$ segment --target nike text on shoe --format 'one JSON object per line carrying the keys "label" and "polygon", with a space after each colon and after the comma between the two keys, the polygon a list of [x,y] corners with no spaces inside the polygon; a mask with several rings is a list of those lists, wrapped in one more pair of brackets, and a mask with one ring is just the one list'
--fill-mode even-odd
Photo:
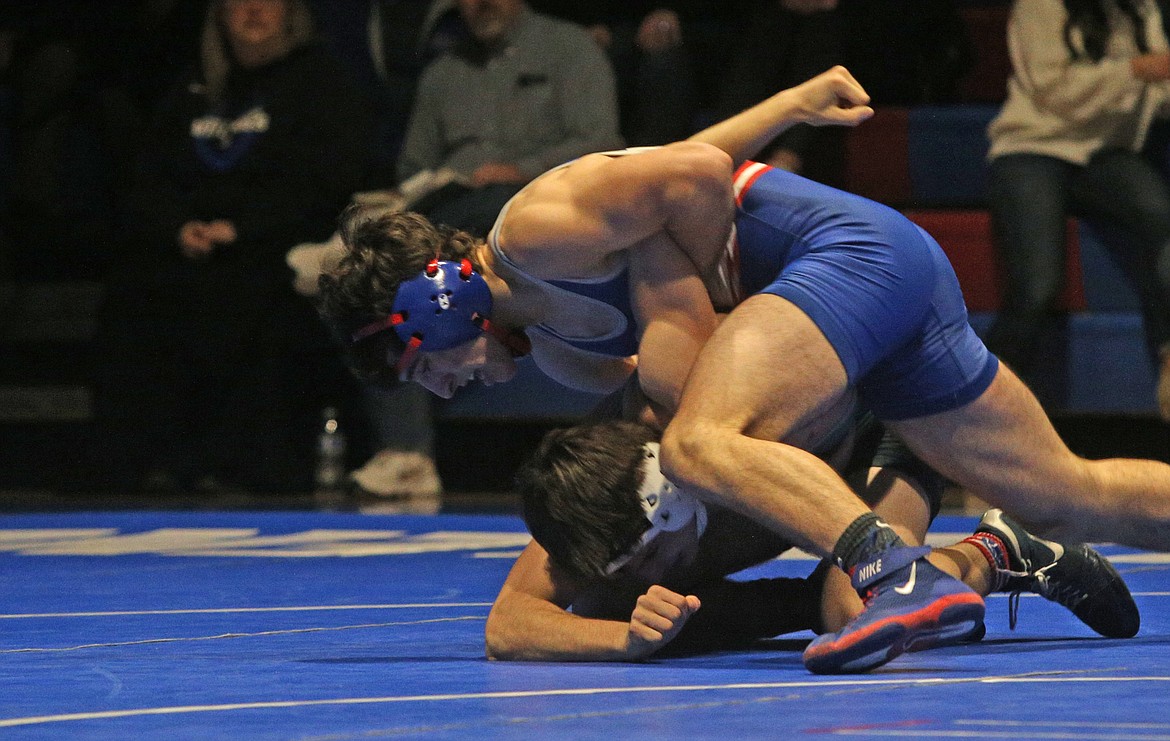
{"label": "nike text on shoe", "polygon": [[981,628],[985,609],[982,598],[963,583],[931,565],[925,558],[931,548],[902,546],[888,549],[854,570],[853,582],[859,593],[864,590],[865,607],[862,613],[838,632],[822,634],[810,643],[803,655],[804,664],[812,673],[831,674],[864,672],[882,665],[904,652],[970,641]]}
{"label": "nike text on shoe", "polygon": [[1011,627],[1015,627],[1018,614],[1018,597],[1021,592],[1029,591],[1065,606],[1087,625],[1102,636],[1114,638],[1130,638],[1138,632],[1140,625],[1140,614],[1124,581],[1107,559],[1086,544],[1065,544],[1044,540],[1030,534],[1019,524],[996,508],[985,513],[975,532],[992,534],[1002,541],[1008,553],[1010,562],[997,590],[1012,593],[1009,603],[1009,620]]}

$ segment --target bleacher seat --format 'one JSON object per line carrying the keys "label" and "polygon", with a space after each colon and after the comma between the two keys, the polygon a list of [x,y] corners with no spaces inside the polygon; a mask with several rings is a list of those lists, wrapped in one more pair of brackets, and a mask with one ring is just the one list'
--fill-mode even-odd
{"label": "bleacher seat", "polygon": [[980,207],[985,201],[987,178],[986,156],[988,149],[986,127],[999,109],[995,105],[944,105],[920,106],[910,109],[907,116],[907,165],[910,186],[909,201],[918,207]]}
{"label": "bleacher seat", "polygon": [[[939,210],[906,210],[904,214],[935,238],[946,253],[958,277],[969,310],[976,312],[997,311],[1001,305],[1001,270],[994,246],[990,216],[984,209],[943,209]],[[1065,311],[1083,311],[1088,307],[1082,277],[1080,241],[1080,231],[1076,222],[1070,218],[1066,243],[1068,266],[1068,278],[1058,306]]]}
{"label": "bleacher seat", "polygon": [[1070,315],[1066,372],[1068,388],[1063,408],[1088,413],[1152,414],[1155,407],[1155,375],[1145,344],[1141,314],[1134,312],[1085,312]]}
{"label": "bleacher seat", "polygon": [[[1069,314],[1053,333],[1043,338],[1039,354],[1044,358],[1045,371],[1028,379],[1030,387],[1050,411],[1074,414],[1110,414],[1153,416],[1155,405],[1154,387],[1155,383],[1154,369],[1145,350],[1141,317],[1137,312],[1075,312]],[[975,312],[970,315],[970,323],[980,335],[984,335],[994,319],[994,312]]]}
{"label": "bleacher seat", "polygon": [[1110,233],[1083,221],[1079,226],[1079,236],[1086,303],[1089,310],[1100,312],[1140,312],[1140,304],[1136,293],[1127,278],[1123,266],[1119,264],[1115,255],[1106,248],[1106,239],[1119,239],[1118,235]]}

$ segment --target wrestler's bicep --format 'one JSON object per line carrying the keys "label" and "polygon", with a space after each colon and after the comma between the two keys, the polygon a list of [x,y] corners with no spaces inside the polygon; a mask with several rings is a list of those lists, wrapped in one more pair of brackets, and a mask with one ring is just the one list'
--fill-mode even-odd
{"label": "wrestler's bicep", "polygon": [[501,592],[506,597],[509,593],[526,596],[566,608],[571,604],[579,590],[579,585],[573,580],[564,575],[551,561],[548,554],[534,539],[522,552],[507,576]]}
{"label": "wrestler's bicep", "polygon": [[629,265],[632,307],[638,327],[639,347],[639,381],[647,397],[671,413],[676,409],[686,380],[700,351],[717,326],[717,318],[706,288],[693,263],[667,234],[659,233],[631,249]]}

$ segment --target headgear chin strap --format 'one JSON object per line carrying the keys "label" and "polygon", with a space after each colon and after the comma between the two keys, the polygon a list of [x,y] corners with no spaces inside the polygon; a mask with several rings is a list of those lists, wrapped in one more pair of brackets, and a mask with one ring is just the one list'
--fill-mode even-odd
{"label": "headgear chin strap", "polygon": [[400,284],[396,292],[390,315],[360,328],[352,334],[352,341],[357,342],[387,329],[392,329],[406,347],[396,364],[399,372],[410,367],[418,351],[437,351],[451,348],[473,339],[483,332],[489,332],[498,337],[511,349],[516,350],[514,340],[491,325],[492,294],[486,282],[466,258],[456,262],[434,258],[419,275]]}
{"label": "headgear chin strap", "polygon": [[650,525],[635,546],[606,566],[605,574],[611,575],[627,563],[661,532],[678,532],[692,522],[696,522],[696,538],[702,536],[707,525],[707,509],[700,500],[684,490],[675,487],[662,473],[660,463],[660,447],[658,442],[648,442],[643,447],[644,456],[641,466],[643,480],[638,493],[641,506]]}

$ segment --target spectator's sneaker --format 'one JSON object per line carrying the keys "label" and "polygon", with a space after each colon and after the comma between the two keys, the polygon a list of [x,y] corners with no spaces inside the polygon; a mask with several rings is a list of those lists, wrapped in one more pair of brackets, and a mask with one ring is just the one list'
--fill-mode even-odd
{"label": "spectator's sneaker", "polygon": [[1085,544],[1065,544],[1044,540],[1028,533],[1025,529],[998,509],[991,509],[985,513],[975,532],[991,534],[1002,542],[1008,554],[1008,569],[1002,572],[997,591],[1009,592],[1009,624],[1014,629],[1018,615],[1018,597],[1021,592],[1030,591],[1066,607],[1097,633],[1110,638],[1130,638],[1138,632],[1140,625],[1139,612],[1123,579],[1105,558]]}
{"label": "spectator's sneaker", "polygon": [[870,561],[857,566],[852,575],[854,587],[864,594],[865,607],[862,613],[840,631],[819,636],[806,649],[803,655],[804,665],[813,673],[826,674],[864,672],[882,665],[904,652],[964,642],[972,639],[983,626],[984,604],[982,598],[963,583],[931,565],[925,558],[931,548],[902,546],[886,550]]}
{"label": "spectator's sneaker", "polygon": [[387,499],[417,498],[422,499],[439,497],[442,493],[442,485],[433,458],[420,452],[385,449],[376,454],[363,466],[349,475],[352,491],[358,498]]}

